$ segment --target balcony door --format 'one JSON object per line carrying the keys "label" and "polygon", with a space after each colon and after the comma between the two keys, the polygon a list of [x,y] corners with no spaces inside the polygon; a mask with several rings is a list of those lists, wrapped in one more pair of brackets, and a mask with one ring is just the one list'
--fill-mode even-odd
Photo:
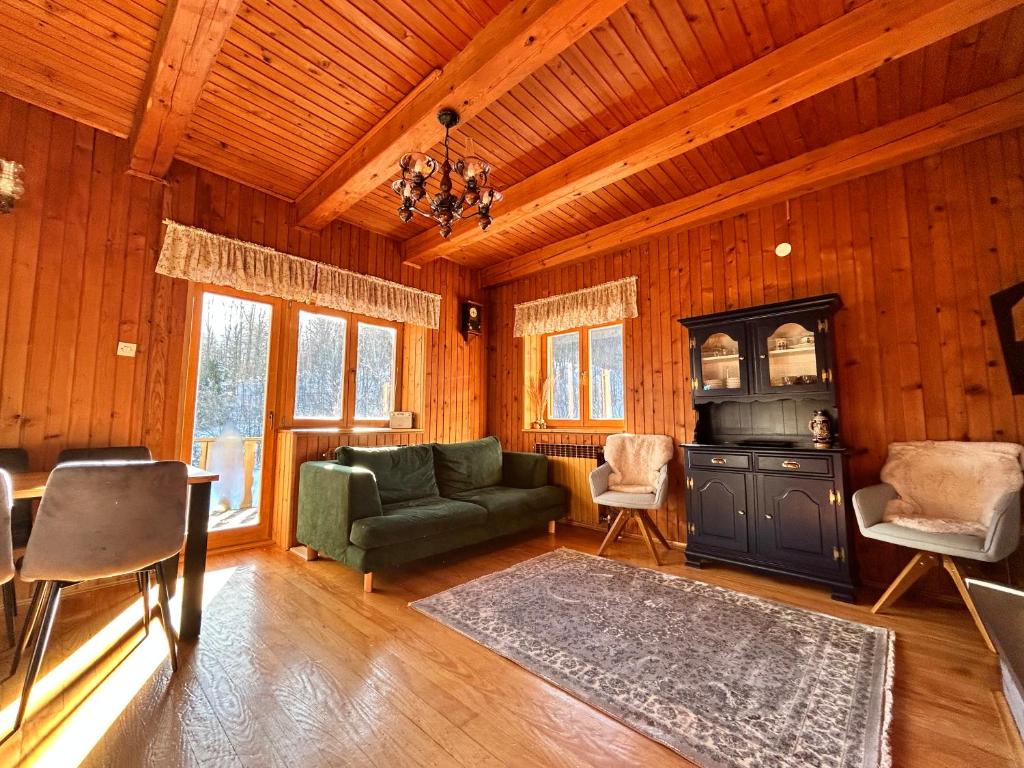
{"label": "balcony door", "polygon": [[181,459],[221,475],[211,488],[210,546],[231,546],[269,539],[271,529],[272,493],[271,487],[275,409],[277,344],[280,303],[272,298],[251,296],[220,287],[196,288],[192,291],[191,331]]}

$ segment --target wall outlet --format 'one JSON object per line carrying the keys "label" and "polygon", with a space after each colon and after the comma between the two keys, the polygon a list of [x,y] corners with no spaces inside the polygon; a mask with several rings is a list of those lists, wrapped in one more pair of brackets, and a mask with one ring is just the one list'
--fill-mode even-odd
{"label": "wall outlet", "polygon": [[117,347],[116,354],[119,356],[135,358],[136,352],[137,345],[134,343],[119,341]]}

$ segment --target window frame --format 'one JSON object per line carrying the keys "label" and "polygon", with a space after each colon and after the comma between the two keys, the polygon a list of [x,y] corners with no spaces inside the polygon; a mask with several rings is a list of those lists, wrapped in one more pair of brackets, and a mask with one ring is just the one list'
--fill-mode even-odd
{"label": "window frame", "polygon": [[[392,410],[397,409],[402,401],[403,324],[350,312],[341,311],[319,306],[290,302],[287,311],[285,387],[285,427],[307,429],[332,429],[387,428],[390,422],[390,417],[382,419],[355,419],[355,389],[358,355],[358,323],[376,326],[392,328],[396,331],[393,373],[393,395]],[[299,328],[300,312],[323,315],[342,319],[346,322],[342,385],[342,414],[340,418],[329,417],[319,418],[295,416],[298,364]]]}
{"label": "window frame", "polygon": [[[580,377],[578,393],[580,408],[580,419],[552,419],[550,415],[553,403],[550,391],[544,421],[549,427],[560,428],[593,428],[603,430],[625,430],[626,366],[626,330],[624,321],[618,321],[591,326],[582,326],[541,335],[541,364],[540,369],[548,380],[550,389],[553,384],[553,378],[549,350],[551,338],[576,334],[579,340],[580,360]],[[622,335],[623,390],[623,419],[599,419],[591,417],[590,386],[590,335],[592,331],[601,330],[608,328],[620,328]]]}

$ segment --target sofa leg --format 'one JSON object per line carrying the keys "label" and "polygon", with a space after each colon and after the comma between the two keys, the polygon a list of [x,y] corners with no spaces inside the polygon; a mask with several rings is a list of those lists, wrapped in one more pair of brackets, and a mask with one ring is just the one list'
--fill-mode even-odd
{"label": "sofa leg", "polygon": [[363,589],[364,593],[372,593],[373,589],[373,572],[369,572],[364,574],[363,585]]}
{"label": "sofa leg", "polygon": [[318,551],[308,546],[300,545],[289,549],[289,551],[305,561],[314,561],[318,559],[319,555]]}
{"label": "sofa leg", "polygon": [[556,522],[552,520],[548,522],[548,534],[556,534]]}

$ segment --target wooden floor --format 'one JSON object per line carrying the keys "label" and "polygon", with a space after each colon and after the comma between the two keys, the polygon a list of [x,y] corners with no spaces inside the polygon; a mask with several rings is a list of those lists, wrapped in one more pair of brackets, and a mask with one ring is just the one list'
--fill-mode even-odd
{"label": "wooden floor", "polygon": [[[210,599],[200,643],[182,652],[182,669],[171,679],[158,623],[144,642],[136,621],[142,611],[130,584],[67,596],[39,697],[27,726],[0,748],[2,764],[128,766],[378,766],[687,766],[672,752],[595,711],[529,673],[407,607],[409,601],[562,546],[595,552],[601,537],[591,532],[560,527],[557,536],[538,534],[486,545],[375,577],[379,592],[364,596],[360,576],[329,560],[305,564],[289,554],[267,549],[211,556],[207,590]],[[866,606],[834,604],[824,591],[724,568],[691,571],[674,552],[666,571],[848,618],[893,627],[898,636],[893,733],[894,766],[1001,768],[1021,764],[1021,745],[1009,732],[996,692],[999,684],[995,659],[983,647],[964,610],[905,600],[891,617],[871,617]],[[627,541],[612,547],[612,556],[647,566],[641,544]],[[10,680],[0,688],[0,719],[9,719],[17,688]]]}

